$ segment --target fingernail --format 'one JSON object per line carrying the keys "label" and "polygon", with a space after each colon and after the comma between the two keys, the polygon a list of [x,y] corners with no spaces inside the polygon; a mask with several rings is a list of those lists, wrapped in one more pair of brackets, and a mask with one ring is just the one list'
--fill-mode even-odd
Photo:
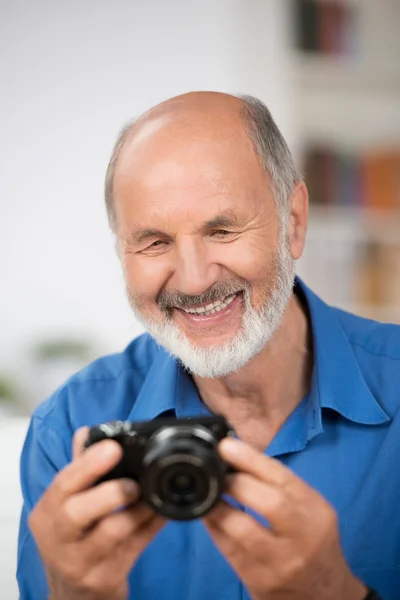
{"label": "fingernail", "polygon": [[138,492],[139,488],[136,482],[130,479],[123,479],[121,482],[123,486],[124,492],[129,496],[136,496]]}
{"label": "fingernail", "polygon": [[116,442],[107,440],[108,441],[102,441],[101,444],[101,454],[106,458],[113,457],[117,455],[118,449]]}
{"label": "fingernail", "polygon": [[224,451],[226,451],[232,454],[235,453],[235,454],[239,451],[239,447],[238,446],[239,442],[236,440],[229,438],[225,438],[221,441],[221,445]]}

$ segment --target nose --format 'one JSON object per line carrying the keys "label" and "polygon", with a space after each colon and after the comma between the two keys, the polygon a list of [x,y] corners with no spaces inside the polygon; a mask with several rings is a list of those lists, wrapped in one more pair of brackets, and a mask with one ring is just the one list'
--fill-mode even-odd
{"label": "nose", "polygon": [[193,296],[201,294],[217,281],[221,279],[221,266],[217,264],[211,255],[210,250],[202,241],[192,239],[180,244],[178,250],[176,257],[176,264],[173,277],[170,281],[174,288],[185,294]]}

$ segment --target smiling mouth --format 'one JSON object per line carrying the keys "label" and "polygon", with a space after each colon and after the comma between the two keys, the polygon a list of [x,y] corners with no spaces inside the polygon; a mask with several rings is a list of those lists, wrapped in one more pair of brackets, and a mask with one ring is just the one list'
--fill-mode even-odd
{"label": "smiling mouth", "polygon": [[205,305],[191,308],[176,307],[188,314],[194,315],[205,316],[210,316],[214,314],[222,311],[230,305],[235,299],[238,296],[239,292],[237,292],[226,297],[222,299],[211,302]]}

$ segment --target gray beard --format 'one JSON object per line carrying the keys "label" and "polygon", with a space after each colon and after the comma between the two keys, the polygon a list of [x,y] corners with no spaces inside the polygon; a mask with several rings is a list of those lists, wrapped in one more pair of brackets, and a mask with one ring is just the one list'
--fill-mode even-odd
{"label": "gray beard", "polygon": [[216,344],[205,347],[198,346],[189,340],[174,322],[167,316],[161,320],[148,319],[138,307],[132,294],[127,290],[129,303],[136,317],[145,327],[153,338],[173,356],[178,359],[187,370],[194,375],[205,378],[221,378],[239,370],[262,350],[269,343],[282,321],[284,313],[292,294],[295,274],[295,262],[291,257],[285,233],[281,232],[278,251],[272,260],[272,284],[267,297],[261,308],[256,310],[251,304],[251,289],[249,285],[243,292],[244,306],[244,312],[240,329],[232,339]]}

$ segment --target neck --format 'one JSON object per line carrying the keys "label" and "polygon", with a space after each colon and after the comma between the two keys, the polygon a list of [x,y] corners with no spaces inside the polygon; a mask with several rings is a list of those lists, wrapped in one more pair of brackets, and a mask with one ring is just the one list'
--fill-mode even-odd
{"label": "neck", "polygon": [[261,450],[265,449],[290,414],[302,400],[310,388],[313,362],[311,336],[311,330],[306,313],[297,296],[293,295],[289,302],[280,327],[263,350],[239,371],[219,379],[194,378],[202,400],[213,413],[224,415],[234,428],[240,438]]}

